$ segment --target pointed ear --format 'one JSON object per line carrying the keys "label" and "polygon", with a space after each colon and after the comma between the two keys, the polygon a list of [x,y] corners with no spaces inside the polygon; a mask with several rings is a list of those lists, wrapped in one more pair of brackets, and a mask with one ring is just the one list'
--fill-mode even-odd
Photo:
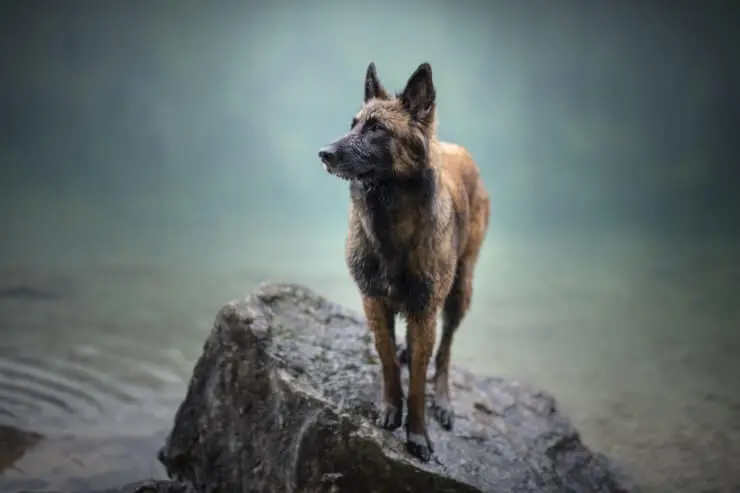
{"label": "pointed ear", "polygon": [[405,88],[400,97],[403,104],[407,111],[411,114],[412,118],[422,121],[427,119],[432,115],[436,99],[435,89],[433,84],[431,67],[429,63],[422,63],[410,77]]}
{"label": "pointed ear", "polygon": [[368,102],[369,100],[374,98],[383,99],[389,99],[389,96],[380,82],[377,75],[374,63],[372,61],[368,67],[366,72],[364,90],[364,102]]}

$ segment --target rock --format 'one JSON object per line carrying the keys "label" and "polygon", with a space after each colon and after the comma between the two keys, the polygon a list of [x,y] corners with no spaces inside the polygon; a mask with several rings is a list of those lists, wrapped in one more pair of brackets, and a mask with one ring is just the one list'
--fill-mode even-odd
{"label": "rock", "polygon": [[0,299],[22,300],[33,301],[46,301],[50,300],[55,301],[62,298],[60,294],[50,291],[44,289],[40,289],[33,286],[23,285],[14,285],[10,286],[0,287]]}
{"label": "rock", "polygon": [[589,451],[568,419],[557,410],[555,399],[546,393],[518,383],[492,377],[477,376],[456,366],[451,373],[456,418],[454,431],[443,431],[433,419],[428,419],[429,433],[435,445],[435,459],[425,464],[406,453],[402,428],[393,434],[374,426],[381,381],[372,340],[360,316],[326,300],[305,287],[292,284],[266,284],[244,301],[229,303],[220,311],[194,370],[185,399],[176,413],[174,425],[159,456],[171,479],[192,484],[195,491],[264,492],[497,492],[618,492],[637,491],[604,455]]}
{"label": "rock", "polygon": [[0,448],[0,477],[8,469],[14,465],[27,451],[37,445],[44,438],[40,434],[28,431],[20,430],[16,428],[0,424],[0,444],[2,444],[2,448]]}
{"label": "rock", "polygon": [[[142,432],[138,430],[125,435],[100,435],[54,434],[47,436],[0,474],[0,492],[12,493],[26,491],[69,491],[94,493],[139,480],[167,479],[164,468],[154,458],[167,434],[166,430]],[[0,431],[0,459],[3,454],[3,437]]]}
{"label": "rock", "polygon": [[[130,483],[120,487],[102,490],[85,490],[84,493],[193,493],[192,485],[173,481],[151,481],[147,480]],[[36,490],[21,490],[17,493],[68,493],[66,492],[51,490]]]}

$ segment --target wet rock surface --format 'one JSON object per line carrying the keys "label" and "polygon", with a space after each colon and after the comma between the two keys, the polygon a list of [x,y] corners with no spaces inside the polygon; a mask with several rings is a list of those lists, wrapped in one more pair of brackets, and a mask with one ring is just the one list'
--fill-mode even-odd
{"label": "wet rock surface", "polygon": [[433,419],[428,419],[429,433],[435,445],[435,456],[430,463],[422,463],[406,453],[402,428],[391,434],[374,426],[380,389],[380,374],[372,340],[360,316],[327,300],[304,287],[291,284],[266,284],[244,301],[230,303],[220,311],[193,372],[186,397],[175,415],[174,426],[159,456],[173,482],[150,483],[140,491],[176,491],[285,492],[616,492],[637,491],[606,457],[587,448],[568,419],[557,410],[556,402],[549,394],[512,381],[475,375],[455,366],[451,374],[456,428],[445,432]]}

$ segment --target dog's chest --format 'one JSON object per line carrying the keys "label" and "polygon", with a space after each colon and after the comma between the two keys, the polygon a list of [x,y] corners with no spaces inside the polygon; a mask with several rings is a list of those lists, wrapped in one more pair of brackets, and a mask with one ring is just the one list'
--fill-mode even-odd
{"label": "dog's chest", "polygon": [[420,210],[422,206],[415,196],[405,196],[392,189],[379,188],[367,191],[362,196],[360,203],[361,210],[360,219],[363,229],[373,249],[381,258],[388,268],[399,268],[403,261],[409,254],[416,253],[419,233],[423,226],[423,220]]}
{"label": "dog's chest", "polygon": [[391,196],[380,194],[364,194],[360,203],[361,211],[359,217],[366,245],[355,259],[354,277],[363,293],[370,296],[383,296],[416,311],[427,302],[432,288],[428,274],[419,269],[419,258],[428,253],[424,250],[421,240],[424,228],[432,219],[420,213],[421,206],[413,201],[414,197],[405,197]]}

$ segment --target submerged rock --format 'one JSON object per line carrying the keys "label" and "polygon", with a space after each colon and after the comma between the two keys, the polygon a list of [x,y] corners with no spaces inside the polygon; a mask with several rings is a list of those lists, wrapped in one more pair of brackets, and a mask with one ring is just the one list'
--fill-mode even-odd
{"label": "submerged rock", "polygon": [[0,424],[0,475],[10,468],[29,450],[38,444],[45,437],[35,432],[21,430],[10,426]]}
{"label": "submerged rock", "polygon": [[[30,449],[5,470],[0,471],[0,493],[17,493],[29,491],[42,492],[62,491],[84,493],[96,493],[107,491],[124,493],[132,491],[134,481],[141,480],[167,479],[164,469],[155,459],[156,452],[167,435],[166,430],[140,434],[135,432],[125,436],[92,434],[86,437],[69,434],[48,436]],[[3,455],[5,443],[2,427],[0,425],[0,460]]]}
{"label": "submerged rock", "polygon": [[428,419],[429,432],[435,446],[435,458],[429,463],[422,463],[406,453],[402,428],[392,433],[374,426],[380,389],[380,374],[372,340],[360,316],[329,301],[302,286],[290,284],[266,284],[244,301],[228,303],[220,312],[195,367],[185,400],[176,413],[174,426],[159,456],[174,484],[189,484],[198,492],[497,492],[617,492],[636,491],[603,455],[590,451],[550,395],[522,384],[493,377],[478,376],[454,366],[451,375],[456,420],[454,431],[445,431],[432,419]]}
{"label": "submerged rock", "polygon": [[[195,493],[190,484],[162,480],[156,481],[145,480],[131,483],[118,487],[102,490],[77,490],[82,493]],[[48,490],[37,490],[21,490],[17,493],[69,493],[65,492]]]}
{"label": "submerged rock", "polygon": [[59,300],[63,297],[55,292],[26,285],[13,285],[11,286],[0,287],[0,299],[36,301],[54,301]]}

